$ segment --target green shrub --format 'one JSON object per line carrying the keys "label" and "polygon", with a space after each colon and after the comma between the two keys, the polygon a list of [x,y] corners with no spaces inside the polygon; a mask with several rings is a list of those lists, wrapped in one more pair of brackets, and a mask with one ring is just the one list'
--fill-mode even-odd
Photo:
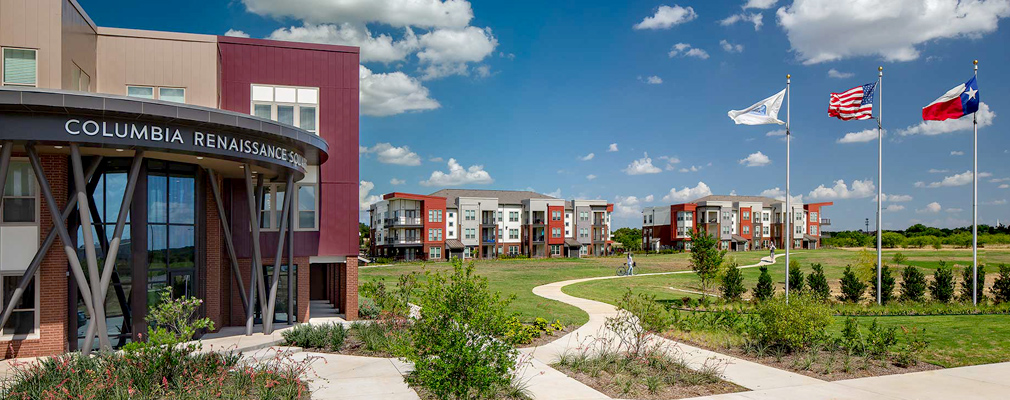
{"label": "green shrub", "polygon": [[381,308],[377,305],[375,301],[367,297],[363,297],[359,296],[359,300],[358,315],[360,318],[369,320],[378,318],[381,312]]}
{"label": "green shrub", "polygon": [[800,268],[800,263],[796,259],[792,259],[789,264],[789,270],[788,274],[789,278],[789,288],[790,294],[796,294],[798,295],[803,293],[805,288],[804,275]]}
{"label": "green shrub", "polygon": [[[897,280],[892,276],[889,265],[885,264],[881,269],[881,304],[888,304],[893,298],[894,288]],[[871,296],[876,297],[877,289],[877,280],[875,272],[874,274],[870,279]]]}
{"label": "green shrub", "polygon": [[773,281],[768,271],[767,266],[759,266],[760,273],[756,287],[751,291],[755,300],[762,301],[770,299],[773,295],[775,290]]}
{"label": "green shrub", "polygon": [[728,268],[722,279],[720,290],[724,299],[728,301],[738,301],[742,295],[746,290],[743,284],[743,277],[737,263],[731,263]]}
{"label": "green shrub", "polygon": [[[960,299],[965,302],[971,302],[973,298],[972,283],[973,279],[971,266],[967,266],[962,271],[962,281]],[[986,299],[985,290],[985,268],[984,264],[979,264],[977,270],[978,277],[976,283],[977,299],[980,303]]]}
{"label": "green shrub", "polygon": [[991,290],[995,303],[1003,303],[1010,302],[1010,266],[1003,264],[999,264],[999,272]]}
{"label": "green shrub", "polygon": [[841,289],[842,295],[839,296],[839,301],[855,303],[859,302],[863,294],[867,287],[867,285],[857,278],[850,266],[846,266],[841,279]]}
{"label": "green shrub", "polygon": [[673,324],[673,318],[667,308],[655,300],[655,296],[641,293],[635,295],[629,287],[624,294],[621,299],[617,301],[617,308],[628,312],[635,316],[642,328],[649,332],[659,333],[667,330]]}
{"label": "green shrub", "polygon": [[904,301],[919,302],[923,300],[927,287],[925,275],[917,268],[913,266],[906,266],[902,272],[902,282],[900,288],[900,299]]}
{"label": "green shrub", "polygon": [[930,294],[933,300],[943,303],[949,302],[953,299],[955,292],[955,284],[953,271],[950,267],[946,266],[946,262],[940,261],[940,266],[934,271],[934,279],[929,285]]}
{"label": "green shrub", "polygon": [[897,328],[893,327],[883,327],[878,324],[876,319],[873,319],[867,338],[867,350],[868,354],[880,358],[884,358],[891,352],[891,348],[897,344]]}
{"label": "green shrub", "polygon": [[830,297],[830,288],[822,267],[821,263],[812,264],[813,272],[807,276],[807,285],[809,288],[810,295],[821,301],[827,301]]}
{"label": "green shrub", "polygon": [[284,345],[289,346],[301,347],[308,349],[325,349],[330,351],[337,352],[342,348],[347,335],[347,329],[341,324],[336,323],[320,324],[312,324],[302,323],[289,330],[282,332],[282,336],[284,340]]}
{"label": "green shrub", "polygon": [[[897,252],[893,255],[892,260],[893,264],[900,266],[906,262],[907,262],[907,257],[900,252]],[[923,246],[918,246],[921,247]]]}
{"label": "green shrub", "polygon": [[788,305],[784,298],[776,297],[757,305],[757,310],[759,321],[754,335],[767,345],[790,351],[805,349],[816,342],[826,338],[826,328],[832,323],[832,314],[830,308],[817,300],[805,295],[791,297]]}
{"label": "green shrub", "polygon": [[709,234],[703,230],[694,230],[690,232],[692,248],[690,256],[692,269],[698,276],[700,280],[702,291],[707,294],[709,286],[718,275],[719,269],[722,266],[725,255],[728,251],[717,249],[718,241],[716,237]]}

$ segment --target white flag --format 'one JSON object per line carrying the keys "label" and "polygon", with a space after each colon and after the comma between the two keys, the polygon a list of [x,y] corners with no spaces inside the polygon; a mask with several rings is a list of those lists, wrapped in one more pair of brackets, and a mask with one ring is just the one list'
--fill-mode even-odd
{"label": "white flag", "polygon": [[786,91],[784,88],[783,90],[743,110],[732,110],[728,112],[728,116],[737,124],[751,125],[772,124],[777,124],[781,125],[785,123],[778,119],[777,115],[781,107]]}

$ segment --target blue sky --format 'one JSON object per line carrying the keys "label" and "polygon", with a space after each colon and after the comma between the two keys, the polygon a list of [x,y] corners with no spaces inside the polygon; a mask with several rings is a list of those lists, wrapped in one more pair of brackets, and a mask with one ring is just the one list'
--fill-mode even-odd
{"label": "blue sky", "polygon": [[419,3],[406,1],[264,0],[141,2],[79,0],[98,25],[105,26],[267,37],[362,46],[361,207],[390,191],[429,193],[444,187],[531,189],[568,198],[602,198],[617,203],[616,226],[639,226],[638,210],[644,206],[679,203],[702,194],[772,194],[785,188],[785,144],[781,136],[768,135],[780,126],[737,126],[725,115],[728,110],[741,109],[784,88],[786,73],[792,74],[792,194],[808,201],[835,201],[823,214],[839,229],[856,229],[875,214],[876,170],[875,121],[839,121],[826,117],[828,95],[876,80],[877,66],[884,66],[883,96],[884,156],[885,228],[903,228],[918,222],[941,227],[965,226],[971,222],[971,120],[922,125],[920,108],[972,76],[972,59],[980,59],[978,80],[983,107],[979,136],[979,214],[981,223],[1010,220],[1010,142],[1006,112],[1010,105],[1010,80],[1000,75],[1010,67],[1009,35],[1003,25],[1010,14],[1010,0],[978,2],[939,2],[928,8],[919,1],[864,0],[865,7],[820,0],[658,1],[567,1],[545,2],[434,0]]}

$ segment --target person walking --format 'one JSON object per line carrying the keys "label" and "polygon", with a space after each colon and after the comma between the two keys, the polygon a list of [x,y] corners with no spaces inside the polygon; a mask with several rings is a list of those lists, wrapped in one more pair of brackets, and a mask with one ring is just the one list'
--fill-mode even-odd
{"label": "person walking", "polygon": [[774,244],[771,244],[770,251],[770,262],[774,262],[775,260],[775,254],[776,248]]}
{"label": "person walking", "polygon": [[633,275],[634,271],[634,263],[631,250],[627,254],[627,274],[629,275]]}

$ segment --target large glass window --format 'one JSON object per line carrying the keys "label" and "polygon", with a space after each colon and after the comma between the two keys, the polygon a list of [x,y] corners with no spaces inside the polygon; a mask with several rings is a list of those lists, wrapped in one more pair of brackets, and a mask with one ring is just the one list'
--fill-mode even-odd
{"label": "large glass window", "polygon": [[33,87],[37,85],[37,50],[31,49],[3,48],[3,86],[31,86]]}
{"label": "large glass window", "polygon": [[[36,323],[38,312],[38,300],[35,285],[36,277],[33,277],[24,292],[21,298],[12,310],[12,313],[9,319],[2,329],[2,335],[27,335],[35,332],[37,327]],[[21,274],[2,276],[2,282],[0,282],[0,294],[3,300],[0,304],[0,309],[5,308],[9,303],[15,289],[22,278]]]}
{"label": "large glass window", "polygon": [[196,259],[195,254],[196,232],[196,214],[195,171],[194,166],[168,163],[160,161],[149,161],[148,169],[148,306],[155,304],[164,290],[171,290],[172,297],[187,296],[196,296]]}
{"label": "large glass window", "polygon": [[252,105],[252,113],[259,117],[274,120],[281,123],[299,127],[310,132],[317,133],[319,92],[318,88],[301,88],[266,85],[252,85],[251,89]]}
{"label": "large glass window", "polygon": [[297,199],[298,206],[297,211],[298,229],[303,230],[314,230],[318,229],[318,215],[317,211],[318,205],[316,197],[316,186],[313,184],[297,185]]}
{"label": "large glass window", "polygon": [[2,211],[0,211],[0,219],[4,223],[35,223],[37,214],[37,192],[35,184],[36,180],[28,161],[16,161],[12,160],[9,164],[7,178],[4,189]]}

